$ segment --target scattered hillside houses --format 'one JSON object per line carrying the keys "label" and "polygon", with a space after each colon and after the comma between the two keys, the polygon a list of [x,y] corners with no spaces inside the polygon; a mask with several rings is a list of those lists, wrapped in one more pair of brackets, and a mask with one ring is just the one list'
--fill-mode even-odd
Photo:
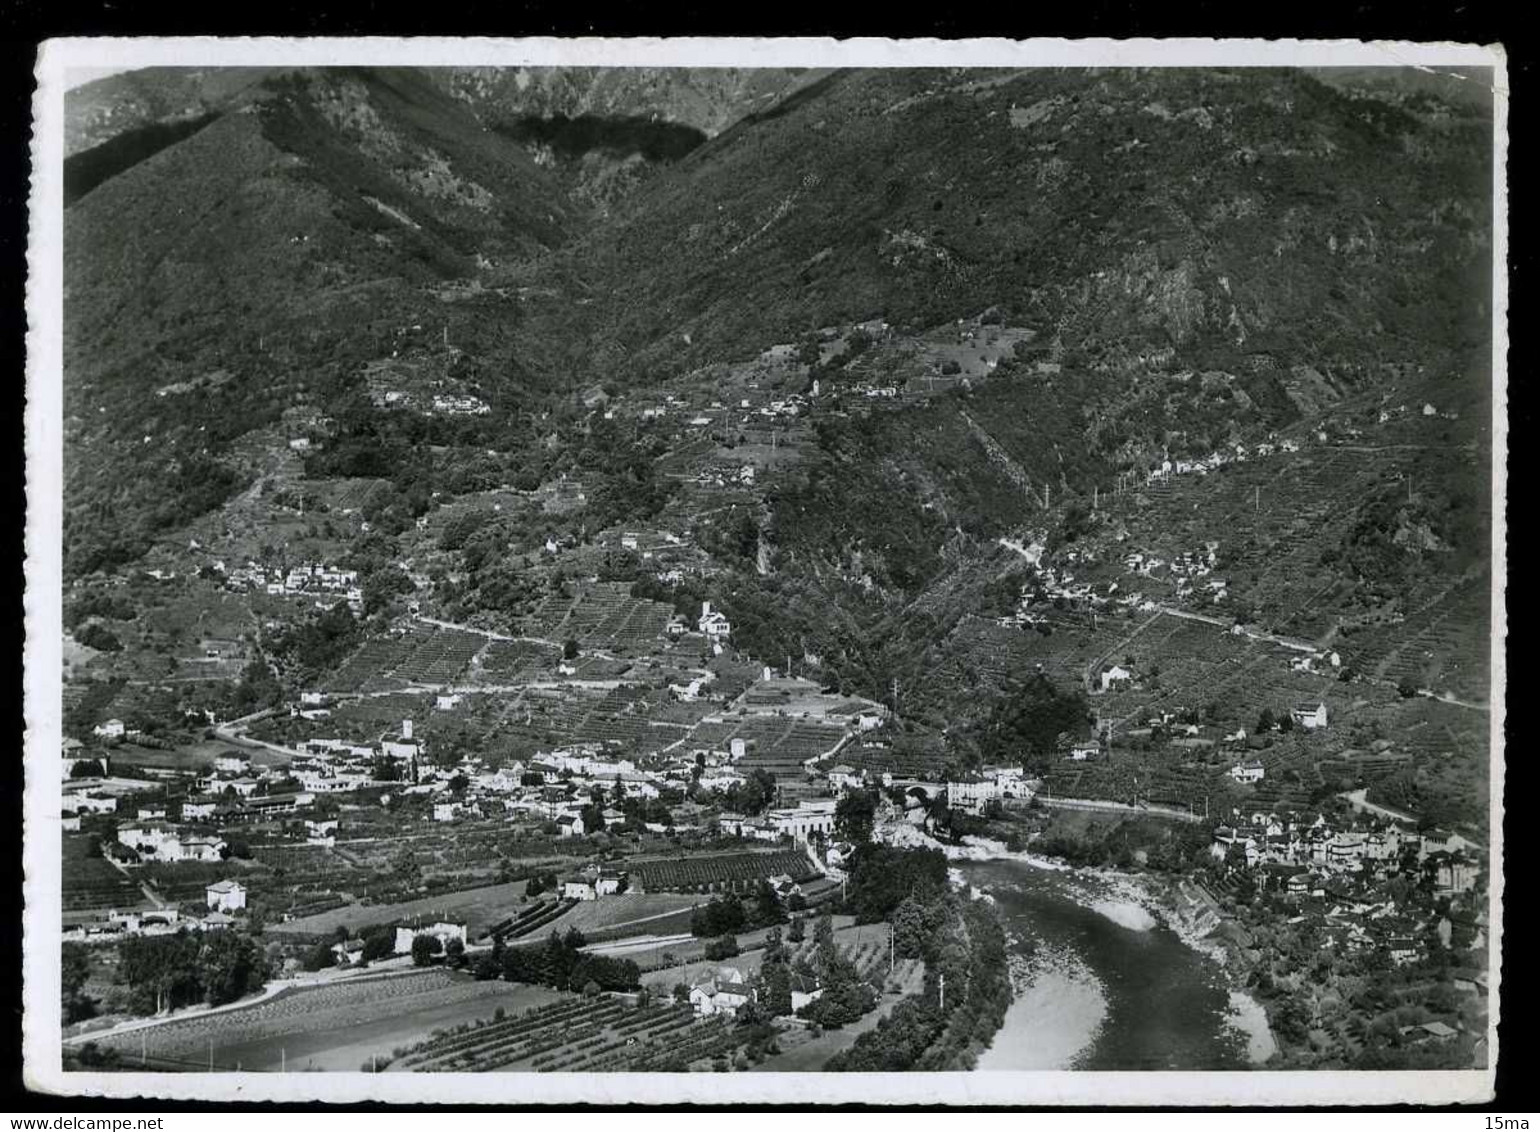
{"label": "scattered hillside houses", "polygon": [[216,836],[193,833],[183,834],[176,826],[162,822],[129,823],[117,830],[117,841],[141,856],[169,863],[192,862],[216,863],[222,860],[226,842]]}

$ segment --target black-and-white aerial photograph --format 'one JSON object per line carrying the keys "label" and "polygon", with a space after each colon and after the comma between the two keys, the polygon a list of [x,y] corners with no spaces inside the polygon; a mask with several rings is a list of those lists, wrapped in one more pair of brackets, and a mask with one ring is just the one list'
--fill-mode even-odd
{"label": "black-and-white aerial photograph", "polygon": [[1504,295],[1493,288],[1506,227],[1498,53],[1483,65],[995,64],[744,66],[307,64],[266,63],[59,67],[57,371],[33,369],[32,388],[51,387],[56,473],[54,577],[30,582],[56,608],[43,659],[55,703],[28,699],[29,842],[55,878],[26,947],[58,980],[28,1018],[50,1034],[53,1087],[171,1095],[222,1078],[311,1090],[369,1074],[362,1096],[435,1096],[432,1074],[470,1075],[478,1097],[627,1073],[683,1097],[693,1074],[721,1093],[880,1071],[910,1090],[957,1073],[992,1098],[1022,1071],[1222,1071],[1263,1091],[1284,1071],[1399,1070],[1401,1082],[1489,1081],[1495,1055],[1503,609]]}

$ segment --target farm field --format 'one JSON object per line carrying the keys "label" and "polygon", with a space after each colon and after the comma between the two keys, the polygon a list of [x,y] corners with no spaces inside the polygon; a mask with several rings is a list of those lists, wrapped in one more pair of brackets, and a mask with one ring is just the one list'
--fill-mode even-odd
{"label": "farm field", "polygon": [[552,925],[564,931],[574,927],[586,935],[606,931],[633,925],[637,934],[654,931],[656,919],[672,913],[686,911],[705,901],[703,897],[665,893],[623,893],[602,897],[596,900],[580,902]]}
{"label": "farm field", "polygon": [[483,1017],[462,1032],[441,1034],[425,1041],[391,1064],[390,1072],[493,1071],[679,1071],[708,1066],[715,1057],[730,1055],[739,1042],[732,1022],[718,1018],[697,1020],[689,1007],[668,1003],[633,1007],[621,999],[605,996],[590,998],[570,994],[503,1019]]}
{"label": "farm field", "polygon": [[143,896],[136,882],[102,858],[88,856],[87,836],[65,836],[62,840],[61,880],[62,906],[65,913],[90,909],[133,906],[142,902]]}
{"label": "farm field", "polygon": [[284,991],[256,1005],[98,1039],[98,1045],[116,1049],[130,1060],[143,1051],[150,1059],[186,1060],[191,1068],[211,1057],[216,1067],[274,1071],[284,1065],[291,1071],[356,1071],[369,1057],[421,1039],[434,1028],[454,1025],[501,1009],[516,1011],[547,1002],[558,996],[547,989],[498,981],[480,982],[441,969],[400,975],[334,981],[328,985]]}
{"label": "farm field", "polygon": [[[722,1019],[696,1019],[690,1009],[666,1000],[675,983],[693,984],[728,966],[752,977],[763,962],[762,948],[724,961],[669,968],[644,977],[643,982],[662,1001],[635,1007],[618,998],[565,995],[502,1020],[484,1015],[455,1032],[444,1032],[429,1038],[390,1064],[391,1071],[675,1071],[712,1069],[738,1045],[732,1024]],[[876,1009],[856,1023],[814,1040],[809,1032],[789,1029],[784,1040],[792,1046],[774,1068],[816,1068],[878,1022],[906,994],[916,993],[923,983],[923,965],[911,959],[897,964],[891,980],[898,989],[883,994]],[[869,981],[887,987],[887,924],[852,925],[837,926],[834,940]],[[793,947],[794,957],[810,958],[816,946],[810,938]]]}
{"label": "farm field", "polygon": [[237,755],[248,759],[256,766],[286,765],[288,759],[284,755],[266,748],[250,748],[214,740],[175,747],[170,750],[123,744],[113,750],[110,755],[114,763],[191,772],[211,763],[219,755]]}
{"label": "farm field", "polygon": [[494,924],[514,914],[524,900],[525,881],[517,881],[391,904],[350,904],[321,913],[269,926],[268,931],[280,935],[329,936],[338,926],[346,926],[355,931],[367,925],[393,922],[423,915],[461,916],[467,919],[469,936],[476,938]]}

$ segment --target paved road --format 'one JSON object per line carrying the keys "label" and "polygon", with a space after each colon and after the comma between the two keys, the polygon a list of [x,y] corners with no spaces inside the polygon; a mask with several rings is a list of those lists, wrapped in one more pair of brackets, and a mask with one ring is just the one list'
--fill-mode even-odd
{"label": "paved road", "polygon": [[1462,700],[1449,693],[1442,693],[1429,689],[1419,689],[1417,695],[1424,698],[1429,698],[1448,704],[1482,712],[1490,712],[1490,705],[1476,702]]}
{"label": "paved road", "polygon": [[[1310,642],[1269,633],[1256,631],[1241,627],[1240,634],[1250,639],[1269,642],[1294,651],[1314,653],[1318,649]],[[1199,621],[1232,631],[1233,622],[1220,617],[1202,614],[1169,606],[1157,604],[1156,608],[1159,612],[1184,619]]]}
{"label": "paved road", "polygon": [[1366,787],[1354,791],[1344,792],[1338,795],[1349,802],[1357,810],[1369,812],[1398,822],[1413,824],[1417,821],[1416,817],[1390,808],[1371,803],[1366,800]]}
{"label": "paved road", "polygon": [[[359,977],[392,977],[416,973],[423,970],[410,965],[410,959],[405,956],[379,962],[368,968],[356,970],[336,969],[294,978],[272,980],[258,993],[221,1006],[200,1005],[179,1010],[167,1015],[129,1020],[110,1027],[85,1031],[62,1039],[65,1044],[75,1044],[216,1014],[247,1009],[270,999],[282,992],[292,989],[301,989]],[[387,963],[392,964],[391,968],[384,968]]]}

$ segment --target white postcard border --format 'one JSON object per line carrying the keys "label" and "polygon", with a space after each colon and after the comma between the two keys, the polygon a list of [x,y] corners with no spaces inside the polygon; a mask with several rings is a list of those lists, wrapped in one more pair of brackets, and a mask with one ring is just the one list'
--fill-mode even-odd
{"label": "white postcard border", "polygon": [[[655,39],[251,38],[57,39],[43,45],[36,72],[27,290],[26,474],[27,480],[24,707],[25,735],[24,1081],[34,1090],[68,1095],[249,1101],[284,1100],[555,1104],[678,1103],[1188,1105],[1475,1103],[1491,1098],[1495,1073],[1502,931],[1502,764],[1505,691],[1507,418],[1507,69],[1501,46],[1312,40],[1115,40]],[[1440,1072],[988,1072],[920,1074],[523,1074],[473,1075],[64,1073],[59,1049],[60,781],[54,767],[62,737],[62,254],[64,95],[69,69],[160,66],[690,66],[1189,67],[1388,66],[1493,68],[1494,122],[1491,744],[1491,982],[1488,1069]]]}

